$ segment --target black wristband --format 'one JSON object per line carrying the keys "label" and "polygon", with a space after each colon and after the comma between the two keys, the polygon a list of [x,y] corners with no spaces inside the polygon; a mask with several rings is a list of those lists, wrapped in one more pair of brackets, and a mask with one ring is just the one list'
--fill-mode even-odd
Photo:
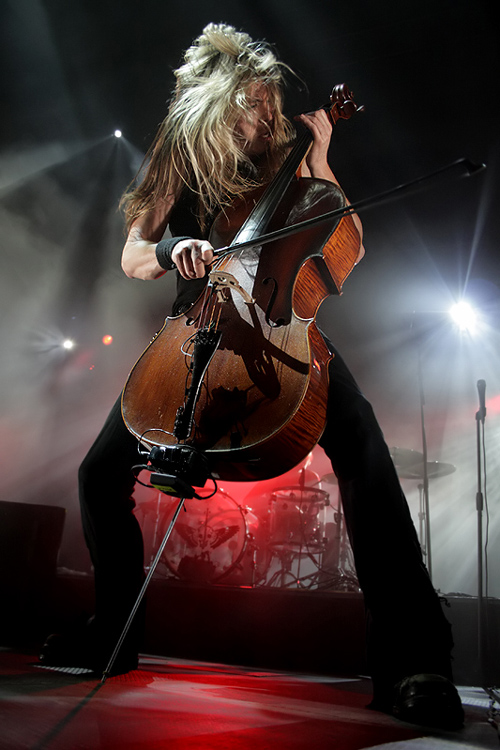
{"label": "black wristband", "polygon": [[160,240],[156,247],[156,258],[161,268],[167,271],[172,270],[177,267],[172,260],[172,252],[176,244],[181,241],[193,239],[192,237],[186,236],[182,236],[180,237],[174,237]]}

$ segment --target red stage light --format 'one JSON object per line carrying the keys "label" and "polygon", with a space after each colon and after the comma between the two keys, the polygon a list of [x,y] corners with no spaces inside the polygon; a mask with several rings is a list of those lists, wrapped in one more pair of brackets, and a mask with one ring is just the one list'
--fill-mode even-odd
{"label": "red stage light", "polygon": [[113,340],[113,336],[108,334],[106,335],[104,335],[102,339],[102,343],[107,346],[108,345],[112,344]]}

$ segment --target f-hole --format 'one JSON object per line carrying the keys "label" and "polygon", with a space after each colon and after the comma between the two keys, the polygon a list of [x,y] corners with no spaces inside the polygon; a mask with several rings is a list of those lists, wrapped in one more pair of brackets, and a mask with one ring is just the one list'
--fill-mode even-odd
{"label": "f-hole", "polygon": [[276,279],[272,277],[267,277],[263,280],[263,284],[267,284],[271,283],[273,285],[269,300],[265,315],[265,319],[267,324],[272,328],[277,328],[282,326],[285,324],[285,320],[282,318],[277,319],[275,323],[271,320],[271,316],[272,310],[276,300],[278,289],[278,285]]}

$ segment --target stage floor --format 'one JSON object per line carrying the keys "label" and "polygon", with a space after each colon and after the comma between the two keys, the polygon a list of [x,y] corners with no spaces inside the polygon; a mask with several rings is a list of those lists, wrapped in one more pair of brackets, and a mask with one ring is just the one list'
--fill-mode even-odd
{"label": "stage floor", "polygon": [[391,750],[457,750],[461,748],[499,748],[498,732],[488,721],[489,698],[480,688],[460,688],[466,714],[466,725],[458,732],[439,732],[404,724],[391,717],[366,708],[370,698],[370,682],[364,677],[320,676],[282,671],[260,670],[227,665],[142,655],[138,670],[125,675],[109,678],[104,685],[89,675],[40,668],[34,655],[5,647],[0,650],[1,695],[0,714],[0,748],[8,750],[140,749],[199,750],[245,749],[274,750],[340,748],[344,750],[390,746]]}

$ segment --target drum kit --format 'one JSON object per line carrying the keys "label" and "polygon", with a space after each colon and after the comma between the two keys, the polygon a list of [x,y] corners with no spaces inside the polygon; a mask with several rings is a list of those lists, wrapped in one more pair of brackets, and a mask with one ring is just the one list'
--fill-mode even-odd
{"label": "drum kit", "polygon": [[[297,484],[280,487],[251,502],[254,507],[238,504],[224,489],[218,488],[215,494],[206,490],[199,490],[202,499],[185,500],[185,511],[176,522],[161,559],[160,574],[187,582],[252,587],[268,587],[359,591],[342,512],[330,504],[330,494],[317,485],[332,485],[337,482],[333,474],[328,474],[312,486],[306,486],[303,480]],[[153,522],[149,527],[151,549],[155,550],[171,520],[169,506],[165,502],[165,496],[161,492],[157,498],[140,503],[143,531],[149,515]]]}
{"label": "drum kit", "polygon": [[[326,474],[316,482],[306,482],[303,469],[296,484],[283,486],[267,492],[255,503],[255,491],[250,499],[251,505],[240,505],[221,487],[215,493],[199,489],[200,499],[185,500],[185,512],[176,522],[162,557],[165,575],[187,582],[239,586],[313,589],[359,592],[352,553],[339,500],[332,505],[329,492],[322,488],[337,485],[335,474]],[[423,455],[414,450],[391,448],[391,456],[400,479],[424,480]],[[156,547],[171,519],[165,504],[165,495],[159,493],[158,502],[142,503],[140,507],[145,515],[149,510],[154,518],[152,549]],[[441,477],[456,471],[453,465],[435,461],[426,463],[427,478]],[[424,513],[420,508],[421,540],[424,536]]]}

